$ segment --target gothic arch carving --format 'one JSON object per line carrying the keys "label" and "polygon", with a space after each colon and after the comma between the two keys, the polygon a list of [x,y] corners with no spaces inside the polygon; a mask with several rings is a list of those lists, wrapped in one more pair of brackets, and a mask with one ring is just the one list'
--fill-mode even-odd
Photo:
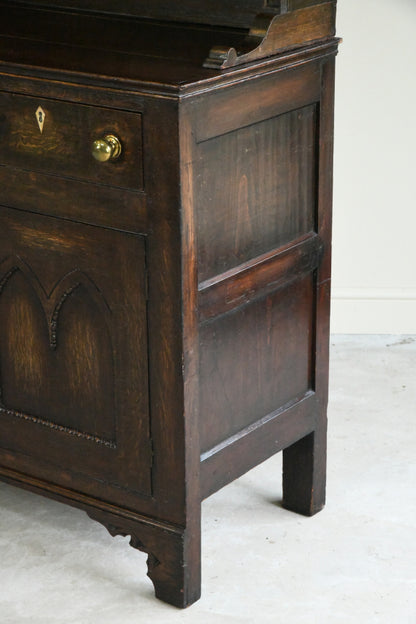
{"label": "gothic arch carving", "polygon": [[14,255],[8,257],[0,263],[0,295],[10,280],[17,271],[21,272],[36,294],[43,308],[48,324],[49,339],[51,348],[56,348],[57,340],[57,327],[59,314],[63,305],[69,296],[78,288],[82,285],[87,291],[91,300],[93,301],[105,318],[108,326],[108,317],[110,313],[110,309],[101,291],[88,275],[82,271],[76,269],[67,273],[57,282],[49,293],[45,290],[37,276],[28,264],[19,255]]}
{"label": "gothic arch carving", "polygon": [[[0,406],[8,413],[33,422],[112,446],[115,442],[115,380],[113,347],[111,332],[111,311],[101,291],[91,278],[81,270],[75,269],[67,273],[47,292],[35,272],[19,255],[6,257],[0,264],[0,303],[8,287],[18,275],[24,276],[16,292],[11,292],[2,311],[3,322],[10,330],[0,328]],[[31,327],[24,327],[21,319],[10,318],[10,305],[14,304],[23,306],[30,311]],[[65,322],[60,331],[61,318],[65,313]],[[47,328],[47,335],[41,325],[45,320]],[[20,348],[13,353],[13,347],[17,344]],[[27,349],[23,348],[27,338]]]}

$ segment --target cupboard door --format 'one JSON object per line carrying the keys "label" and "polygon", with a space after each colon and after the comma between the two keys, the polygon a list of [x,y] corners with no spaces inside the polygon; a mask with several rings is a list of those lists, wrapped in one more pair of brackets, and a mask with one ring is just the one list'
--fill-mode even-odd
{"label": "cupboard door", "polygon": [[140,236],[0,207],[0,464],[44,478],[54,483],[94,493],[94,483],[131,491],[147,496],[151,494],[151,455],[148,398],[145,238]]}

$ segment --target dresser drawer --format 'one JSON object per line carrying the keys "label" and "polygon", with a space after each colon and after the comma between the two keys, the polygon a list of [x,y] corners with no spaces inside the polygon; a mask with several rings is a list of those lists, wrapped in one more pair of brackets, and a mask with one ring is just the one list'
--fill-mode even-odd
{"label": "dresser drawer", "polygon": [[[62,101],[13,94],[2,92],[0,96],[0,164],[57,176],[64,177],[129,189],[141,189],[143,185],[141,114],[126,111]],[[94,143],[111,135],[120,141],[121,150],[119,155],[106,161],[99,161],[92,154]]]}

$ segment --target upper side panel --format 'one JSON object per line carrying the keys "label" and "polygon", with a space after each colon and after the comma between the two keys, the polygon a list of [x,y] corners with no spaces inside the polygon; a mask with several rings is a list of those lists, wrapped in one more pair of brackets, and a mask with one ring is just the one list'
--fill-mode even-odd
{"label": "upper side panel", "polygon": [[200,174],[197,178],[196,191],[200,207],[198,222],[198,252],[200,280],[204,280],[226,271],[244,262],[287,243],[314,230],[315,167],[314,156],[316,141],[316,107],[311,105],[205,142],[200,147]]}
{"label": "upper side panel", "polygon": [[206,124],[196,127],[197,142],[194,177],[194,194],[197,210],[198,264],[198,280],[200,284],[300,238],[314,231],[316,218],[316,175],[317,105],[320,88],[320,75],[317,67],[312,64],[307,68],[302,68],[258,80],[255,87],[238,86],[228,91],[219,91],[206,103],[201,103]]}

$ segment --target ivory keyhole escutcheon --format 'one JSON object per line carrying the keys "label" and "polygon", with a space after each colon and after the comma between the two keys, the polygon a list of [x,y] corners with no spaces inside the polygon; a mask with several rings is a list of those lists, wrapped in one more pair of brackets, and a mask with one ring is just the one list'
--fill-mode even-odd
{"label": "ivory keyhole escutcheon", "polygon": [[44,111],[41,106],[39,106],[36,111],[35,116],[36,114],[36,118],[39,128],[40,132],[43,133],[43,129],[46,115]]}

